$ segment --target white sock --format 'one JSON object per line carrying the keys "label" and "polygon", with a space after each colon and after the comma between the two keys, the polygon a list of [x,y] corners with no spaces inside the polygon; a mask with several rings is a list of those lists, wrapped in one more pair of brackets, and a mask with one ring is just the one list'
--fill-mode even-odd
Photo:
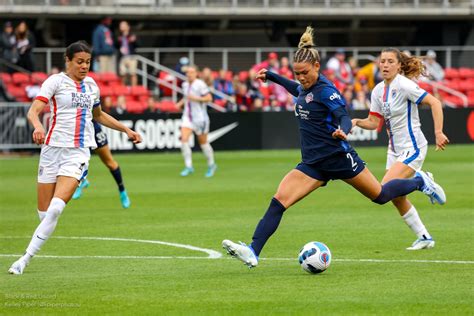
{"label": "white sock", "polygon": [[428,232],[420,218],[415,207],[413,205],[407,213],[403,215],[403,218],[406,223],[412,231],[416,234],[418,238],[423,238],[423,237],[428,239],[432,237],[431,236]]}
{"label": "white sock", "polygon": [[181,143],[181,151],[184,159],[185,165],[188,168],[192,168],[192,151],[190,146],[189,143],[185,142],[187,143]]}
{"label": "white sock", "polygon": [[213,149],[209,143],[204,143],[206,144],[201,144],[200,146],[203,152],[203,153],[207,159],[207,163],[209,167],[210,166],[214,165],[215,161],[214,160],[214,154]]}
{"label": "white sock", "polygon": [[66,204],[62,199],[54,197],[51,201],[47,211],[45,217],[39,225],[35,231],[31,241],[29,245],[26,250],[26,254],[22,258],[28,263],[31,258],[41,249],[41,247],[53,233],[57,224],[59,216],[60,216]]}
{"label": "white sock", "polygon": [[44,220],[42,219],[44,219],[46,215],[46,211],[40,211],[38,208],[37,210],[38,214],[40,221],[40,222]]}

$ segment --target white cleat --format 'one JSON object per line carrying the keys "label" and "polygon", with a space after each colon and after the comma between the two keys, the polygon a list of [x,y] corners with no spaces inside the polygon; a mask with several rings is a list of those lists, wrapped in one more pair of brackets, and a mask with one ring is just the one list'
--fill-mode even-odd
{"label": "white cleat", "polygon": [[405,249],[409,250],[417,250],[434,248],[435,244],[435,242],[431,236],[429,239],[424,238],[420,238],[415,241],[412,245],[412,246]]}
{"label": "white cleat", "polygon": [[18,260],[12,264],[8,271],[11,274],[19,275],[23,274],[23,272],[27,264],[24,260],[20,259]]}
{"label": "white cleat", "polygon": [[240,244],[235,243],[229,240],[223,240],[222,244],[223,248],[227,251],[228,254],[241,261],[250,268],[256,267],[258,264],[258,258],[252,249],[244,243],[240,242]]}
{"label": "white cleat", "polygon": [[429,197],[432,204],[437,203],[441,205],[446,204],[446,196],[444,191],[442,187],[434,181],[433,175],[431,173],[422,171],[417,171],[415,176],[423,178],[424,184],[421,190],[422,192]]}

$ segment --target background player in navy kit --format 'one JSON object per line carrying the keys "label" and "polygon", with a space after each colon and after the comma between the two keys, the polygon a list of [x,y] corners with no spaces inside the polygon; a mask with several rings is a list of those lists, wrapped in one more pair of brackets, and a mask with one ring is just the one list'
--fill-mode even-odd
{"label": "background player in navy kit", "polygon": [[[98,154],[101,160],[109,169],[118,187],[121,203],[123,208],[130,208],[131,203],[124,185],[122,178],[121,170],[118,163],[114,159],[111,152],[105,132],[102,129],[100,124],[93,120],[94,126],[94,130],[95,140],[97,144],[97,148],[93,151]],[[84,178],[79,185],[73,195],[72,199],[79,199],[82,195],[83,189],[88,187],[90,184],[87,178]]]}
{"label": "background player in navy kit", "polygon": [[320,57],[313,43],[313,29],[309,26],[302,36],[297,51],[294,56],[294,63],[293,67],[296,78],[300,84],[263,69],[258,72],[257,79],[270,80],[285,87],[293,96],[297,97],[295,112],[298,118],[301,144],[302,162],[286,175],[280,184],[264,216],[256,227],[251,245],[238,244],[226,239],[222,244],[229,254],[242,261],[249,267],[254,267],[258,265],[258,257],[265,244],[272,234],[276,231],[285,210],[319,187],[326,185],[329,180],[341,179],[352,186],[375,203],[384,204],[396,197],[405,195],[417,190],[421,190],[432,198],[441,199],[444,204],[445,196],[441,187],[435,183],[422,171],[418,172],[414,178],[408,179],[396,179],[381,185],[347,141],[347,134],[352,130],[352,122],[345,109],[345,103],[339,92],[331,82],[319,73],[320,67]]}

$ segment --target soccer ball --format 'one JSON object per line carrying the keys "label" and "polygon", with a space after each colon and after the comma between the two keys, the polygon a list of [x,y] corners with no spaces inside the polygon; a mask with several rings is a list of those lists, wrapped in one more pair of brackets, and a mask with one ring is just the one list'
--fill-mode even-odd
{"label": "soccer ball", "polygon": [[316,274],[321,273],[327,269],[330,265],[332,256],[330,251],[328,247],[324,243],[318,242],[308,242],[300,251],[298,259],[300,264],[303,269],[309,273]]}

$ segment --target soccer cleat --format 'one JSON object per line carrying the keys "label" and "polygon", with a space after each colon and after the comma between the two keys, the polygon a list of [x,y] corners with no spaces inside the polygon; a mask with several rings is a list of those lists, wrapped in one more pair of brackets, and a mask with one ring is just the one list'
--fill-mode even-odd
{"label": "soccer cleat", "polygon": [[411,247],[405,248],[408,250],[414,250],[429,249],[434,247],[435,246],[435,242],[432,237],[428,238],[419,238],[413,243]]}
{"label": "soccer cleat", "polygon": [[130,207],[131,203],[131,202],[126,191],[126,190],[120,192],[120,198],[122,206],[122,207],[126,209]]}
{"label": "soccer cleat", "polygon": [[229,240],[223,240],[222,244],[223,248],[227,251],[228,254],[241,261],[250,268],[256,267],[258,264],[258,258],[255,254],[252,248],[244,243],[240,242],[240,244],[235,243]]}
{"label": "soccer cleat", "polygon": [[446,204],[446,196],[444,191],[442,187],[435,182],[432,173],[426,172],[419,170],[421,171],[417,171],[415,176],[423,178],[424,185],[420,189],[425,195],[429,196],[430,200],[432,204],[437,203],[441,205]]}
{"label": "soccer cleat", "polygon": [[186,167],[181,171],[180,175],[183,177],[185,177],[191,175],[194,171],[195,170],[191,167]]}
{"label": "soccer cleat", "polygon": [[217,167],[217,166],[218,165],[214,164],[210,166],[209,165],[207,172],[205,173],[205,177],[208,178],[213,177],[214,173],[215,174]]}
{"label": "soccer cleat", "polygon": [[19,275],[23,274],[23,272],[27,264],[25,261],[20,258],[20,259],[14,262],[11,266],[8,271],[11,274]]}
{"label": "soccer cleat", "polygon": [[76,189],[72,197],[73,200],[79,199],[82,195],[82,190],[85,188],[89,187],[90,184],[86,177],[79,183],[79,185]]}

